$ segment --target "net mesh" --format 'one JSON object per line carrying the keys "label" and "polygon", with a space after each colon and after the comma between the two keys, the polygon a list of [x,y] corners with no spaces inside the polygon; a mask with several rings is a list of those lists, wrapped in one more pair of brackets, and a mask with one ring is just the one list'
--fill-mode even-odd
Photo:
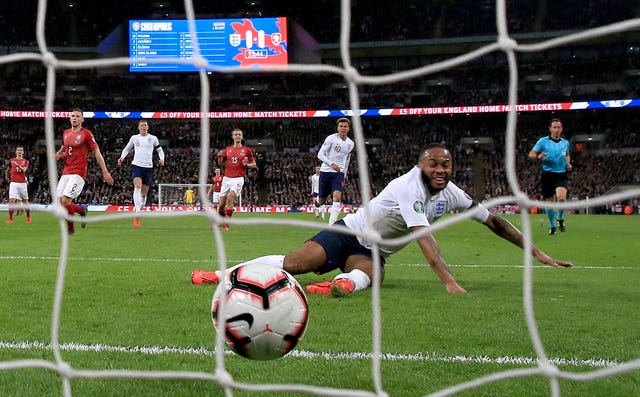
{"label": "net mesh", "polygon": [[[371,198],[369,187],[363,182],[369,180],[363,128],[358,111],[360,103],[357,89],[361,86],[391,84],[431,74],[465,64],[492,52],[503,52],[507,59],[509,70],[509,84],[508,97],[511,108],[507,117],[505,154],[507,177],[513,195],[493,199],[487,203],[489,207],[513,202],[525,209],[533,207],[563,209],[594,207],[640,195],[640,189],[630,190],[589,200],[560,204],[551,204],[530,199],[519,186],[515,171],[516,150],[515,129],[518,115],[516,111],[518,80],[518,65],[515,53],[535,52],[640,28],[640,19],[632,19],[532,44],[520,44],[511,37],[507,28],[506,1],[496,1],[496,20],[498,35],[496,41],[469,52],[443,61],[409,70],[375,77],[362,75],[352,65],[350,54],[351,2],[345,0],[341,2],[340,51],[343,67],[318,64],[313,65],[291,64],[285,72],[279,69],[280,73],[327,73],[342,76],[346,82],[349,100],[353,114],[353,126],[362,201],[366,204]],[[220,383],[229,395],[236,388],[252,391],[299,391],[313,394],[361,396],[388,395],[383,386],[381,370],[381,329],[379,273],[376,273],[372,284],[372,321],[373,325],[371,362],[375,391],[330,389],[303,385],[272,384],[266,385],[251,385],[235,381],[225,366],[223,334],[218,332],[216,339],[216,369],[214,373],[175,371],[98,370],[94,371],[73,368],[66,363],[61,352],[69,346],[59,342],[62,301],[64,290],[69,244],[65,223],[68,216],[64,208],[57,202],[52,212],[60,221],[61,245],[51,327],[51,346],[54,360],[29,360],[7,361],[0,363],[0,369],[45,368],[55,371],[62,378],[62,391],[65,396],[72,396],[71,379],[76,378],[95,378],[178,379],[208,380]],[[521,211],[523,232],[526,237],[523,274],[524,282],[523,301],[530,338],[537,355],[537,366],[530,368],[501,371],[444,389],[432,395],[437,396],[449,395],[503,379],[542,375],[548,379],[552,397],[561,395],[560,379],[587,381],[624,374],[640,368],[640,359],[592,371],[576,373],[562,370],[548,357],[537,327],[533,305],[532,276],[532,257],[526,253],[531,252],[532,240],[531,219],[528,211]],[[103,59],[69,60],[58,59],[48,48],[44,31],[47,1],[39,0],[36,24],[36,35],[39,52],[30,53],[20,52],[0,56],[0,63],[41,62],[46,69],[45,130],[49,183],[53,197],[58,176],[55,155],[53,120],[51,116],[56,95],[56,71],[67,69],[100,68],[128,65],[132,60],[125,57]],[[195,57],[192,64],[198,67],[201,94],[200,115],[208,114],[211,95],[206,72],[207,62],[200,54],[193,22],[195,16],[192,1],[186,0],[184,5],[194,43]],[[225,221],[231,224],[244,225],[273,224],[310,227],[305,221],[255,218],[232,218]],[[209,163],[208,156],[201,156],[199,168],[199,196],[205,198]],[[224,242],[219,227],[213,229],[221,270],[226,269],[227,261]],[[200,148],[202,153],[209,152],[209,119],[203,116],[200,120]],[[435,232],[470,218],[473,211],[460,216],[446,219],[432,226],[431,231]],[[91,217],[88,222],[103,222],[133,217],[133,213],[113,215]],[[213,225],[220,225],[223,220],[215,212],[205,211],[200,215],[208,218]],[[186,216],[179,212],[141,214],[150,217],[165,217]],[[398,243],[414,240],[420,235],[398,239]],[[242,73],[247,71],[239,69],[227,69],[220,72]],[[175,62],[175,58],[152,62]],[[369,239],[375,242],[375,236],[370,234]],[[211,204],[206,200],[202,201],[207,206]]]}

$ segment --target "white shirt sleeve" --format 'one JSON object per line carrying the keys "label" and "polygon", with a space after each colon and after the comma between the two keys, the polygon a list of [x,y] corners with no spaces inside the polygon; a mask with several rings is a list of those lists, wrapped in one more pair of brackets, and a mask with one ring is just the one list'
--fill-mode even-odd
{"label": "white shirt sleeve", "polygon": [[324,141],[319,151],[318,152],[317,158],[321,161],[322,161],[324,168],[328,167],[330,168],[332,162],[330,158],[328,156],[329,151],[331,150],[332,145],[329,140],[328,136]]}
{"label": "white shirt sleeve", "polygon": [[[466,211],[472,209],[475,202],[467,193],[456,185],[450,184],[452,188],[452,192],[454,193],[451,197],[451,203],[453,208],[462,211]],[[477,203],[478,207],[482,208],[479,213],[473,216],[472,219],[482,223],[486,221],[490,214],[490,213],[481,203]]]}
{"label": "white shirt sleeve", "polygon": [[123,149],[120,158],[124,158],[130,153],[134,146],[134,136],[131,136],[130,139],[125,147]]}
{"label": "white shirt sleeve", "polygon": [[153,137],[155,138],[155,149],[158,155],[160,160],[164,161],[165,157],[164,151],[160,145],[159,141],[157,137]]}

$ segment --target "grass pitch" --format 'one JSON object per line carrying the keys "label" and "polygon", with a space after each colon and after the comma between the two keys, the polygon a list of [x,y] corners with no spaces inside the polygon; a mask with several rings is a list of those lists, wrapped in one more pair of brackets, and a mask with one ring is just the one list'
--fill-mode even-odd
{"label": "grass pitch", "polygon": [[[74,369],[86,371],[69,383],[73,396],[224,396],[224,388],[205,376],[216,372],[215,335],[209,313],[214,287],[190,285],[189,273],[195,268],[214,269],[218,266],[216,248],[210,226],[204,217],[142,219],[142,228],[133,229],[130,219],[93,223],[70,238],[59,331],[63,360]],[[491,374],[536,366],[536,356],[524,318],[522,251],[494,235],[482,225],[468,221],[436,233],[444,256],[460,284],[470,292],[465,295],[448,295],[414,243],[389,259],[381,292],[382,353],[381,389],[393,396],[422,396]],[[576,267],[555,269],[537,263],[533,271],[534,310],[546,354],[561,370],[582,374],[627,363],[640,358],[640,268],[639,264],[640,216],[567,216],[567,232],[550,237],[543,214],[533,218],[533,242],[552,256],[572,261]],[[60,252],[60,228],[56,220],[46,213],[34,213],[31,226],[18,216],[14,224],[0,226],[0,388],[2,396],[58,396],[63,394],[63,379],[52,369],[55,360],[51,347],[52,312]],[[233,389],[236,396],[308,396],[304,391],[247,391],[255,384],[293,384],[376,392],[371,359],[373,323],[371,289],[343,299],[309,295],[310,319],[307,333],[292,355],[268,362],[250,361],[230,353],[224,355],[226,371],[245,387]],[[285,254],[295,249],[317,231],[312,228],[266,225],[236,225],[223,234],[229,265],[267,254]],[[634,396],[640,389],[640,371],[636,371],[584,381],[561,379],[559,385],[562,396]],[[469,396],[551,396],[551,383],[541,375],[496,381],[458,395]],[[121,376],[86,378],[93,371],[108,370],[201,373],[202,379],[156,379]],[[314,220],[310,214],[235,214],[239,217],[254,217]],[[303,285],[332,278],[311,274],[297,277]],[[14,363],[37,363],[35,367],[7,369]],[[521,225],[519,216],[507,216],[517,227]]]}

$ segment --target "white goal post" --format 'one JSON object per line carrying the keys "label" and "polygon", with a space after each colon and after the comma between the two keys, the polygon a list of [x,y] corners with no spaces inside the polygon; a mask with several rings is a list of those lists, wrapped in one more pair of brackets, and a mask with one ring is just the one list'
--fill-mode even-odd
{"label": "white goal post", "polygon": [[[177,205],[187,205],[185,198],[185,193],[189,188],[193,189],[194,194],[193,205],[200,205],[203,203],[203,199],[200,195],[200,184],[166,184],[162,183],[158,185],[158,206]],[[205,193],[209,190],[211,184],[205,184]]]}
{"label": "white goal post", "polygon": [[[202,185],[198,184],[178,184],[162,183],[158,185],[158,206],[179,205],[187,205],[185,198],[185,192],[190,188],[192,188],[194,192],[194,196],[193,205],[199,206],[203,203],[203,199],[200,195],[199,187]],[[238,200],[238,205],[242,207],[242,192],[239,193]],[[205,184],[205,192],[207,192],[212,184]]]}

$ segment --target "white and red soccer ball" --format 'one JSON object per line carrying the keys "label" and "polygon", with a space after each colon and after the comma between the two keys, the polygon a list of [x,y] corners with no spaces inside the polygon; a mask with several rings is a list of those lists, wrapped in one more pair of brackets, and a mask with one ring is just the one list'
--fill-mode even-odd
{"label": "white and red soccer ball", "polygon": [[[303,289],[293,276],[280,268],[259,264],[240,266],[229,271],[225,277],[219,284],[213,296],[211,313],[214,325],[217,331],[218,315],[223,315],[226,320],[225,331],[225,341],[232,350],[243,357],[256,360],[269,360],[284,356],[294,348],[305,334],[308,321],[308,302]],[[226,289],[226,296],[223,309],[221,299]]]}

